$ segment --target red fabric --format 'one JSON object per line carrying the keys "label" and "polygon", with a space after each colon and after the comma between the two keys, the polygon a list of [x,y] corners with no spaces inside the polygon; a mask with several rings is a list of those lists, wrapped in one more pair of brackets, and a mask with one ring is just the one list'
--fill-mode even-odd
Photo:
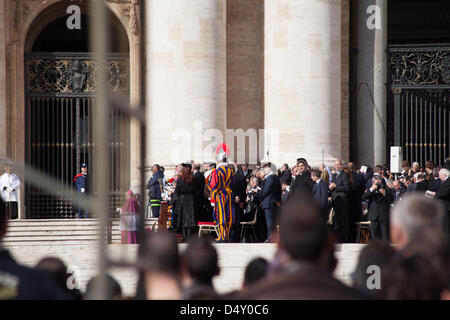
{"label": "red fabric", "polygon": [[80,173],[78,174],[74,177],[74,181],[75,183],[77,178],[82,176],[82,174]]}
{"label": "red fabric", "polygon": [[228,156],[230,152],[230,150],[227,144],[225,143],[223,143],[219,145],[216,149],[216,154],[219,154],[220,150],[223,150]]}
{"label": "red fabric", "polygon": [[218,181],[217,168],[216,171],[215,169],[211,175],[210,184],[210,189],[212,189],[217,185]]}
{"label": "red fabric", "polygon": [[212,222],[198,222],[198,226],[204,225],[208,225],[213,226],[216,224]]}

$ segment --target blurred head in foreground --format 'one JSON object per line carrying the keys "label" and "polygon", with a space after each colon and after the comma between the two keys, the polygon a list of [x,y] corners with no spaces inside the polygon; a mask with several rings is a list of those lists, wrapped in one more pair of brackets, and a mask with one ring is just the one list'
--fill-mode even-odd
{"label": "blurred head in foreground", "polygon": [[148,233],[140,247],[138,253],[138,264],[141,271],[137,291],[137,298],[153,300],[164,300],[181,299],[180,265],[179,252],[177,242],[175,236],[169,232],[157,232],[155,233]]}
{"label": "blurred head in foreground", "polygon": [[219,297],[214,289],[213,282],[213,278],[221,273],[218,263],[218,255],[214,246],[205,238],[193,238],[189,243],[182,255],[182,269],[184,284],[183,299],[189,300],[210,299],[216,299]]}
{"label": "blurred head in foreground", "polygon": [[77,300],[81,300],[82,296],[80,292],[76,287],[76,280],[73,274],[68,273],[68,269],[64,262],[60,259],[56,257],[45,257],[40,260],[37,264],[35,268],[41,270],[47,271],[50,275],[64,292],[69,295],[73,296]]}
{"label": "blurred head in foreground", "polygon": [[[392,243],[397,244],[396,249],[401,250],[405,248],[411,241],[413,237],[417,238],[421,231],[425,229],[433,230],[437,233],[443,233],[443,226],[444,210],[441,202],[416,194],[410,194],[402,198],[391,211],[391,226],[390,230]],[[420,241],[418,238],[416,241]]]}
{"label": "blurred head in foreground", "polygon": [[[106,294],[107,292],[106,300],[114,300],[121,299],[122,295],[122,290],[120,285],[115,278],[113,278],[110,274],[106,274]],[[100,283],[100,276],[96,276],[91,278],[87,284],[85,296],[85,300],[96,300],[96,291]]]}
{"label": "blurred head in foreground", "polygon": [[378,266],[382,272],[385,265],[389,263],[396,253],[393,247],[386,241],[376,240],[363,248],[360,253],[357,265],[354,272],[353,277],[353,287],[361,291],[365,292],[369,294],[374,294],[380,289],[374,288],[369,288],[367,284],[370,276],[372,275],[372,271],[368,272],[371,266]]}
{"label": "blurred head in foreground", "polygon": [[312,198],[305,196],[300,196],[291,199],[286,205],[280,215],[280,236],[279,246],[289,255],[290,259],[300,261],[305,261],[318,264],[332,271],[336,265],[336,261],[334,257],[334,252],[335,234],[329,230],[326,222],[327,214],[326,210],[317,205]]}
{"label": "blurred head in foreground", "polygon": [[265,277],[267,273],[268,269],[268,262],[266,259],[262,258],[254,258],[247,266],[244,275],[244,280],[243,287],[244,289],[252,284]]}

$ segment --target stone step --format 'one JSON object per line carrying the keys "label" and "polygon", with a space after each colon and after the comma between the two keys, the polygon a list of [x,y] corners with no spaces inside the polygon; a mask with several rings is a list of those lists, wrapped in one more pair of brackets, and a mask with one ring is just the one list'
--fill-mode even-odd
{"label": "stone step", "polygon": [[[95,236],[99,234],[98,230],[62,230],[58,231],[52,230],[43,230],[41,231],[33,231],[19,232],[7,233],[5,238],[31,237],[40,236],[40,237],[47,236],[52,238],[63,236],[73,236],[77,235],[79,236],[83,235],[90,236]],[[113,228],[112,233],[114,235],[120,235],[120,229],[114,230]]]}
{"label": "stone step", "polygon": [[[63,225],[84,226],[93,225],[97,226],[101,223],[99,219],[26,219],[22,220],[8,220],[8,228],[13,228],[19,226],[25,227],[26,226],[58,226]],[[146,219],[146,224],[152,224],[158,221],[156,218]],[[113,224],[119,224],[119,219],[113,220]]]}
{"label": "stone step", "polygon": [[[34,219],[32,220],[10,220],[8,223],[8,231],[3,240],[4,245],[17,244],[17,245],[44,244],[75,244],[79,243],[88,244],[92,244],[98,241],[98,232],[101,227],[99,219]],[[121,222],[117,219],[112,221],[112,233],[111,237],[113,242],[120,243],[121,237],[119,226]],[[157,219],[154,218],[145,220],[145,228],[151,228],[155,225],[157,230]]]}
{"label": "stone step", "polygon": [[[88,225],[84,226],[72,225],[63,225],[47,226],[43,226],[37,225],[35,226],[22,226],[8,227],[8,232],[11,233],[25,232],[36,231],[44,231],[48,230],[59,231],[82,230],[98,230],[101,225]],[[119,222],[112,225],[112,230],[119,229]],[[146,227],[153,227],[153,223],[146,223]]]}

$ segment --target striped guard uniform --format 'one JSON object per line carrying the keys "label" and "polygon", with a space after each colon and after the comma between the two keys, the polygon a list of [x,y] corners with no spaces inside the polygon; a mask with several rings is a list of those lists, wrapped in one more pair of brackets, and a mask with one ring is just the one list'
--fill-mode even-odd
{"label": "striped guard uniform", "polygon": [[214,207],[214,219],[217,226],[218,224],[219,233],[219,237],[215,240],[220,241],[225,241],[229,240],[230,229],[235,219],[234,204],[230,185],[234,176],[234,170],[230,168],[225,164],[220,164],[217,169],[212,170],[211,174],[206,177],[206,182],[211,192],[210,199],[211,203]]}

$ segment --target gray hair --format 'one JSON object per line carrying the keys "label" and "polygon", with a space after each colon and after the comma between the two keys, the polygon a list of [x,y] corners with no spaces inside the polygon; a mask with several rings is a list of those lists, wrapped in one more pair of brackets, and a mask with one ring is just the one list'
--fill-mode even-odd
{"label": "gray hair", "polygon": [[444,175],[447,177],[450,177],[450,171],[448,169],[444,168],[439,171],[439,175],[443,174]]}
{"label": "gray hair", "polygon": [[432,200],[416,194],[410,194],[412,195],[407,195],[393,207],[391,215],[391,222],[403,230],[407,237],[410,239],[421,230],[425,228],[430,228],[441,231],[443,230],[444,207],[440,201]]}
{"label": "gray hair", "polygon": [[258,178],[256,176],[252,176],[250,179],[250,182],[256,182],[254,183],[258,184]]}

